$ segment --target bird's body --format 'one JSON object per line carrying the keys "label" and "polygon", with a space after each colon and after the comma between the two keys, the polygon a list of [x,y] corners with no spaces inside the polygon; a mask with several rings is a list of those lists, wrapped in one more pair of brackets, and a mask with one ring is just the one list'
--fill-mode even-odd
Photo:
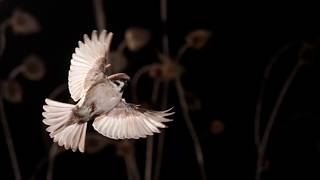
{"label": "bird's body", "polygon": [[93,31],[91,40],[86,34],[84,37],[84,43],[79,40],[79,48],[76,49],[72,59],[69,74],[69,89],[71,96],[77,103],[76,105],[68,104],[55,101],[50,99],[46,99],[46,105],[43,106],[44,110],[43,114],[44,118],[43,122],[49,126],[46,130],[50,132],[50,136],[61,146],[63,145],[67,149],[71,148],[74,152],[78,149],[84,153],[87,122],[93,120],[92,124],[95,130],[107,137],[115,139],[141,138],[159,131],[158,128],[162,128],[166,127],[163,122],[171,121],[164,117],[173,114],[166,111],[153,111],[142,108],[137,105],[126,103],[122,96],[124,88],[128,80],[130,79],[128,75],[121,73],[111,75],[107,75],[107,70],[111,65],[107,63],[110,45],[112,37],[112,33],[107,33],[103,30],[98,37],[97,31]]}

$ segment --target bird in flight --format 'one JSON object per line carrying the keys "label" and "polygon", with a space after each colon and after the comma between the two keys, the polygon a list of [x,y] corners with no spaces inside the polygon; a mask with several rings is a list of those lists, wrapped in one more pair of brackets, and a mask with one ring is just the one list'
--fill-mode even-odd
{"label": "bird in flight", "polygon": [[72,98],[77,104],[69,104],[55,101],[46,97],[43,109],[43,123],[47,125],[46,131],[48,131],[51,138],[60,145],[75,152],[76,151],[85,152],[85,143],[87,123],[92,120],[92,125],[95,130],[106,137],[114,139],[132,139],[144,138],[148,135],[152,135],[160,132],[159,128],[166,128],[165,122],[172,121],[166,117],[173,114],[170,109],[163,111],[155,111],[143,108],[135,104],[127,103],[122,96],[125,87],[130,79],[128,75],[124,73],[119,73],[108,75],[107,71],[112,66],[108,62],[110,45],[112,40],[113,33],[104,30],[99,33],[95,29],[92,33],[91,38],[85,34],[83,42],[79,40],[79,47],[75,48],[75,52],[72,55],[71,63],[68,78],[68,87]]}

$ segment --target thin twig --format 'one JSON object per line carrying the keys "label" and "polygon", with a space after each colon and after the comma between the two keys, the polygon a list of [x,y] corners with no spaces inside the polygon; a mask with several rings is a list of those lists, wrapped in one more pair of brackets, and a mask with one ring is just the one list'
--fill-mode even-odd
{"label": "thin twig", "polygon": [[185,53],[189,47],[190,46],[186,43],[182,46],[181,46],[177,54],[175,59],[173,59],[177,62],[179,62],[182,57]]}
{"label": "thin twig", "polygon": [[254,134],[255,142],[255,143],[257,147],[258,148],[260,141],[260,126],[262,109],[263,99],[264,94],[266,86],[266,81],[269,79],[270,73],[273,67],[279,59],[280,56],[291,47],[294,43],[289,43],[291,44],[288,44],[279,50],[272,58],[268,64],[264,72],[260,87],[260,91],[258,95],[258,97],[255,114],[255,127],[254,131],[255,135]]}
{"label": "thin twig", "polygon": [[298,61],[285,82],[279,94],[269,119],[267,123],[265,131],[264,131],[261,143],[258,148],[257,166],[256,175],[256,180],[260,180],[261,178],[261,174],[263,170],[263,164],[265,153],[272,128],[279,111],[282,103],[288,90],[294,79],[300,68],[303,64],[301,61]]}
{"label": "thin twig", "polygon": [[197,162],[200,170],[201,179],[204,180],[206,180],[206,175],[204,166],[204,162],[203,155],[199,139],[195,129],[193,125],[190,117],[187,103],[185,98],[184,91],[182,86],[181,81],[178,77],[175,81],[175,85],[179,99],[179,103],[180,103],[182,109],[183,115],[185,121],[190,134],[194,145]]}
{"label": "thin twig", "polygon": [[106,19],[104,10],[103,5],[103,0],[93,0],[93,4],[95,15],[96,25],[99,31],[101,31],[106,28]]}
{"label": "thin twig", "polygon": [[16,153],[11,135],[9,124],[8,124],[4,108],[2,94],[2,86],[0,83],[0,105],[1,121],[3,128],[6,142],[9,153],[10,158],[13,171],[15,178],[15,180],[21,180],[21,173],[18,162]]}
{"label": "thin twig", "polygon": [[[163,150],[164,146],[165,136],[165,130],[164,128],[159,136],[157,150],[156,162],[155,167],[154,180],[158,180],[160,178],[160,174],[162,161]],[[166,80],[163,84],[163,91],[162,96],[161,109],[164,110],[167,108],[168,95],[169,87],[169,82],[166,82]]]}

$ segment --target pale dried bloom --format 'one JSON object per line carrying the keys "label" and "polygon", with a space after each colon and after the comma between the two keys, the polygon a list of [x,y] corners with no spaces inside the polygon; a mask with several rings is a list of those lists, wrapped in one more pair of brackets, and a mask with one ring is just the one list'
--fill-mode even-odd
{"label": "pale dried bloom", "polygon": [[33,55],[29,55],[24,61],[23,64],[22,73],[27,79],[32,80],[39,80],[43,78],[46,72],[46,69],[44,64],[42,60],[39,56],[32,54]]}
{"label": "pale dried bloom", "polygon": [[29,34],[39,32],[41,29],[41,27],[35,17],[28,13],[20,9],[16,9],[10,19],[10,24],[12,28],[14,33],[21,34]]}
{"label": "pale dried bloom", "polygon": [[160,59],[162,63],[156,63],[152,65],[150,69],[149,74],[152,78],[159,78],[159,77],[165,80],[169,81],[175,78],[177,78],[182,74],[183,70],[182,66],[181,66],[170,59],[170,57],[168,57],[162,54],[157,55]]}
{"label": "pale dried bloom", "polygon": [[182,67],[176,63],[172,62],[167,62],[162,65],[162,77],[166,80],[171,80],[175,78],[177,78],[181,75],[182,71]]}
{"label": "pale dried bloom", "polygon": [[145,29],[138,27],[130,27],[125,33],[125,41],[129,50],[133,51],[137,51],[144,47],[149,41],[151,36],[150,32]]}
{"label": "pale dried bloom", "polygon": [[12,103],[18,103],[22,102],[23,95],[23,91],[21,86],[17,81],[13,80],[7,80],[3,85],[3,95],[6,100]]}
{"label": "pale dried bloom", "polygon": [[210,125],[210,131],[212,134],[216,134],[216,135],[220,134],[224,132],[224,123],[220,120],[213,120]]}
{"label": "pale dried bloom", "polygon": [[113,73],[117,73],[122,71],[126,69],[128,62],[127,64],[127,60],[125,56],[120,52],[111,52],[110,57],[110,62],[112,65],[112,71]]}
{"label": "pale dried bloom", "polygon": [[186,36],[186,42],[188,46],[196,49],[200,49],[204,47],[206,44],[208,40],[211,36],[211,32],[210,32],[206,30],[199,29],[194,31],[193,31]]}

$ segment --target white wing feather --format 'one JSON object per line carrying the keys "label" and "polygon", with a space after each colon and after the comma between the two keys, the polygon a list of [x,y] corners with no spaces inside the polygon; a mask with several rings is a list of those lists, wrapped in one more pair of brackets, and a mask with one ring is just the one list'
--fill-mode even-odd
{"label": "white wing feather", "polygon": [[98,35],[97,31],[93,31],[90,39],[88,35],[84,35],[84,42],[79,41],[79,47],[77,47],[72,55],[71,63],[69,73],[68,81],[69,91],[73,100],[78,101],[79,99],[84,97],[88,89],[89,89],[93,82],[94,77],[89,77],[95,75],[95,73],[92,73],[92,70],[95,70],[98,62],[101,58],[105,59],[109,51],[110,45],[112,38],[113,33],[109,33],[105,30]]}
{"label": "white wing feather", "polygon": [[162,123],[171,121],[172,120],[165,117],[173,114],[173,112],[168,112],[172,109],[170,109],[163,111],[152,111],[141,108],[139,106],[125,103],[124,100],[119,103],[119,105],[112,110],[106,114],[101,115],[96,118],[93,123],[94,129],[103,135],[110,138],[115,139],[129,139],[133,138],[136,139],[144,137],[148,135],[152,135],[160,132],[159,128],[164,128],[167,126]]}

